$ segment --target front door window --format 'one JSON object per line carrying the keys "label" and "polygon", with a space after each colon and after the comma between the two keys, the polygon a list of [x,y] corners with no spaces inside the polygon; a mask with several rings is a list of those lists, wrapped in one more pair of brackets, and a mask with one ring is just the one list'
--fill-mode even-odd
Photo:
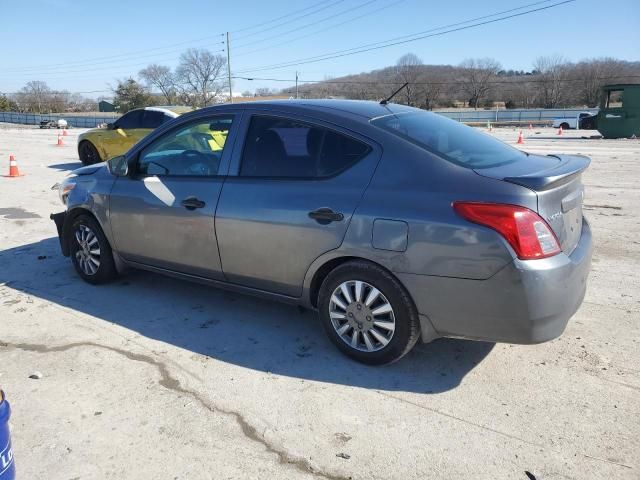
{"label": "front door window", "polygon": [[201,120],[191,123],[165,135],[145,149],[140,155],[137,170],[138,175],[171,176],[175,177],[186,176],[215,176],[219,174],[220,163],[227,136],[233,120],[231,116],[223,116],[213,119]]}

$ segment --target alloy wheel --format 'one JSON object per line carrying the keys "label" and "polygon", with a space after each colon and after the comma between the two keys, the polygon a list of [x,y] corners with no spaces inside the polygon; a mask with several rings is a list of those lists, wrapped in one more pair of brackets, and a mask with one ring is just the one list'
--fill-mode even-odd
{"label": "alloy wheel", "polygon": [[75,254],[76,259],[80,268],[84,274],[91,276],[96,274],[100,266],[100,245],[97,236],[88,226],[80,224],[75,232],[75,239],[78,245],[78,248]]}
{"label": "alloy wheel", "polygon": [[374,352],[382,349],[388,345],[394,334],[396,325],[394,312],[391,304],[385,296],[375,287],[367,282],[356,280],[349,280],[340,284],[332,293],[329,304],[329,314],[332,325],[341,340],[354,349],[365,352]]}

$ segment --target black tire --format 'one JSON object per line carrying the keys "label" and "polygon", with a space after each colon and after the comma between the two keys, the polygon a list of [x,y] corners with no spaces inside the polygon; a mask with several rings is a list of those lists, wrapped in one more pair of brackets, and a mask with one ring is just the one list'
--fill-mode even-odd
{"label": "black tire", "polygon": [[[116,278],[118,274],[110,245],[97,221],[89,215],[80,215],[74,219],[70,230],[70,234],[68,239],[70,255],[74,266],[80,277],[87,282],[93,284],[100,284],[109,282]],[[95,262],[88,260],[88,251],[95,252],[90,255],[95,260],[96,243],[93,238],[97,239],[98,252],[97,257],[98,265],[96,266]],[[83,248],[78,240],[77,234],[82,238],[88,239],[85,241],[86,248]],[[92,238],[87,232],[87,230],[93,234]],[[92,267],[95,271],[91,272]]]}
{"label": "black tire", "polygon": [[[336,347],[348,356],[359,362],[371,365],[383,365],[397,361],[409,352],[416,343],[420,336],[420,326],[418,314],[415,306],[407,291],[397,279],[386,270],[375,264],[364,261],[350,261],[339,266],[329,273],[323,282],[318,297],[319,315],[324,328],[327,334]],[[362,351],[346,343],[334,327],[330,315],[331,296],[342,283],[350,281],[362,281],[374,287],[381,292],[393,309],[393,315],[395,322],[395,329],[388,343],[377,351]],[[360,340],[364,343],[364,333],[355,336]],[[351,333],[356,329],[352,328]]]}
{"label": "black tire", "polygon": [[569,124],[565,122],[561,124],[561,128],[564,130],[566,130],[570,129],[570,128]]}
{"label": "black tire", "polygon": [[90,142],[85,140],[80,143],[78,147],[79,158],[84,165],[90,165],[102,162],[102,160],[98,151],[94,145]]}

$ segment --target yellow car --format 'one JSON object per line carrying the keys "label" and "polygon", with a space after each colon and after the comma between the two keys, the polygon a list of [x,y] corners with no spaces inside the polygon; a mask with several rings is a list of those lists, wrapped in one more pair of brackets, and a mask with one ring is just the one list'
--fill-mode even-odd
{"label": "yellow car", "polygon": [[166,107],[148,107],[141,109],[132,110],[120,117],[106,128],[97,128],[89,130],[78,137],[78,156],[84,165],[88,165],[105,161],[113,157],[121,155],[128,151],[132,146],[162,124],[175,118],[181,114],[191,111],[191,107],[181,107],[170,106]]}

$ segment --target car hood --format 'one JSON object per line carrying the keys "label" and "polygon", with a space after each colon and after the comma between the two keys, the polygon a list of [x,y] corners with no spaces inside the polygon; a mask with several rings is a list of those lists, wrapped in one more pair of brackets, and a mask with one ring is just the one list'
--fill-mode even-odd
{"label": "car hood", "polygon": [[103,163],[99,163],[82,167],[78,169],[72,171],[71,174],[79,176],[87,175],[91,175],[101,170],[106,170],[107,166],[106,162],[101,162]]}
{"label": "car hood", "polygon": [[80,139],[95,133],[96,133],[106,130],[103,128],[93,128],[88,130],[87,130],[80,134],[78,138]]}

